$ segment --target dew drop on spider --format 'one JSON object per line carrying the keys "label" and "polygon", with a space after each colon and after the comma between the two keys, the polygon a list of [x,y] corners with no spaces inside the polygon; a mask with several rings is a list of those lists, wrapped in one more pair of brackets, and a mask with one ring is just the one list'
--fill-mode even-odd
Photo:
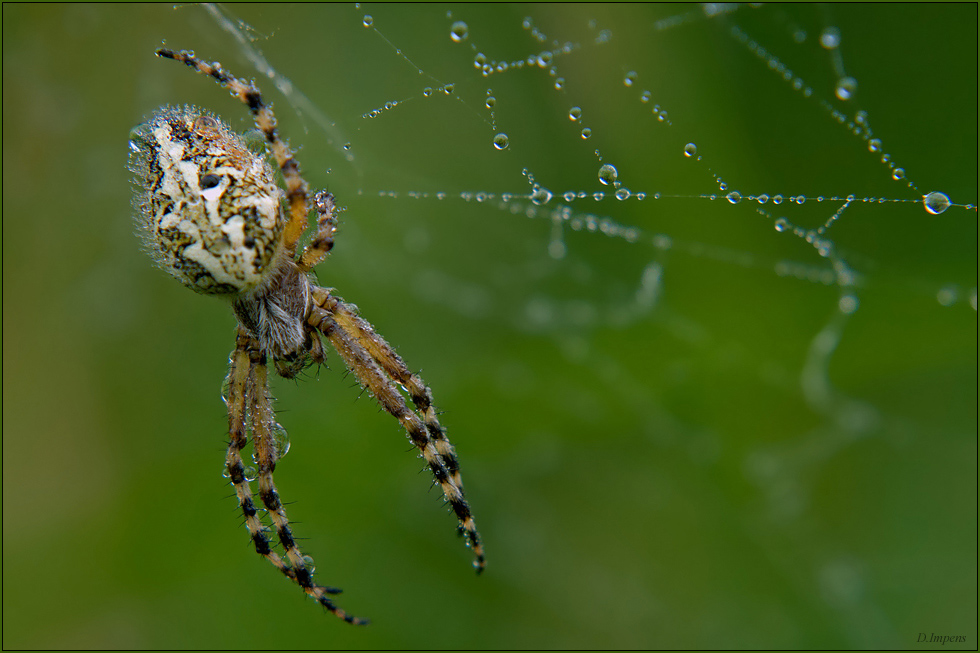
{"label": "dew drop on spider", "polygon": [[280,423],[274,423],[271,429],[272,433],[273,442],[276,452],[277,458],[281,458],[288,453],[290,446],[290,442],[288,434],[285,428]]}

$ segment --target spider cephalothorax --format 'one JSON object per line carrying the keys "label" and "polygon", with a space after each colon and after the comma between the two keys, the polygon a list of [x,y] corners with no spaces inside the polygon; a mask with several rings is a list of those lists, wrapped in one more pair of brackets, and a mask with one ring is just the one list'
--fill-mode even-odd
{"label": "spider cephalothorax", "polygon": [[[365,388],[400,422],[426,462],[459,520],[459,529],[474,552],[477,572],[486,566],[482,546],[464,494],[455,452],[438,420],[429,388],[412,372],[384,339],[357,312],[357,308],[315,284],[309,273],[331,250],[336,224],[333,196],[321,190],[312,197],[317,220],[317,232],[301,253],[296,251],[311,209],[307,186],[289,149],[279,138],[275,118],[256,87],[225,73],[219,64],[202,61],[190,53],[159,49],[157,55],[180,61],[226,86],[249,108],[287,187],[282,190],[266,157],[251,151],[243,139],[218,118],[195,107],[163,107],[131,133],[130,168],[134,175],[136,220],[146,248],[157,263],[185,285],[198,292],[229,297],[238,320],[238,333],[224,392],[229,414],[229,445],[225,465],[256,550],[327,609],[352,624],[367,623],[338,608],[328,596],[341,591],[314,584],[308,558],[298,549],[271,474],[283,452],[268,387],[268,360],[282,377],[293,378],[309,364],[325,360],[320,335],[326,338]],[[253,498],[252,479],[241,456],[251,434],[259,494],[270,524],[264,524]],[[273,549],[269,529],[273,529],[286,559]],[[416,409],[410,409],[396,385],[404,389]]]}

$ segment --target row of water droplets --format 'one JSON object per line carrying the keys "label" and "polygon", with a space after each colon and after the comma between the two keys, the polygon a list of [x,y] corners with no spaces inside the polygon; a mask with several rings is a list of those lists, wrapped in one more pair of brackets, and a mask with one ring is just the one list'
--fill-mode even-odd
{"label": "row of water droplets", "polygon": [[[515,60],[497,60],[489,57],[473,43],[469,43],[473,55],[473,67],[484,77],[520,70],[543,69],[547,71],[555,90],[562,91],[565,87],[565,78],[560,76],[555,60],[580,48],[580,44],[567,41],[563,43],[552,39],[551,47]],[[492,141],[493,147],[498,150],[508,149],[510,141],[509,136],[504,132],[497,130],[495,108],[496,99],[491,88],[487,90],[486,107],[490,112],[490,122],[494,135]],[[457,20],[450,26],[450,39],[457,44],[467,42],[469,38],[469,26],[463,21]],[[538,44],[546,44],[550,39],[534,24],[532,17],[525,17],[522,22],[522,27]],[[597,44],[606,43],[610,37],[609,30],[599,30],[594,40]],[[591,130],[586,128],[581,131],[583,140],[591,136]],[[589,27],[593,30],[597,29],[596,21],[590,21]],[[447,11],[447,18],[452,19],[452,13]]]}
{"label": "row of water droplets", "polygon": [[[732,204],[739,204],[743,199],[760,204],[759,213],[769,219],[777,231],[790,233],[810,243],[821,257],[832,259],[837,273],[831,273],[825,268],[800,264],[789,267],[793,276],[823,283],[837,283],[843,288],[852,286],[854,276],[847,265],[834,254],[833,243],[823,235],[853,202],[916,202],[921,200],[841,197],[807,197],[803,195],[760,194],[743,196],[737,189],[729,191],[721,178],[712,173],[723,195],[669,196],[714,200],[723,198]],[[613,187],[612,194],[605,191],[568,190],[557,194],[566,204],[553,209],[550,213],[553,224],[549,253],[553,258],[562,258],[566,252],[562,237],[562,225],[567,224],[574,230],[598,231],[636,243],[642,232],[632,227],[622,227],[609,218],[574,213],[568,205],[578,200],[602,201],[608,197],[643,200],[649,195],[645,192],[634,192],[623,186],[616,166],[603,160],[598,148],[593,151],[599,160],[597,179],[600,185]],[[546,69],[554,80],[556,90],[564,89],[564,79],[559,76],[554,61],[556,54],[566,54],[577,48],[577,44],[554,42],[555,48],[511,62],[491,60],[471,43],[474,67],[485,77],[510,71],[535,68]],[[512,213],[526,212],[532,218],[539,209],[549,204],[557,195],[535,180],[529,169],[522,171],[531,188],[530,193],[522,194],[462,191],[457,196],[465,201],[487,202],[499,200],[501,208],[509,206]],[[842,203],[818,229],[808,229],[792,224],[786,217],[775,217],[761,207],[770,204],[775,207],[783,203],[801,205],[808,201]],[[732,35],[806,98],[813,96],[813,89],[736,26],[732,30]],[[835,94],[840,101],[851,100],[857,88],[857,81],[843,74],[843,65],[839,55],[840,33],[836,28],[826,28],[820,36],[821,47],[836,53],[835,70],[840,72]],[[866,111],[857,111],[850,120],[827,101],[820,102],[832,117],[866,142],[870,152],[881,151],[881,140],[873,137]],[[490,111],[490,124],[494,131],[493,146],[500,151],[506,149],[510,143],[507,134],[496,130],[496,96],[488,88],[484,106]],[[929,214],[939,215],[951,205],[948,197],[939,191],[923,195],[921,201]],[[574,105],[568,112],[568,119],[580,127],[579,135],[584,141],[592,137],[592,128],[582,125],[583,109]],[[457,19],[450,27],[450,39],[457,44],[469,41],[469,26]],[[522,25],[538,43],[544,43],[548,39],[527,17]],[[682,147],[683,157],[702,161],[695,143],[689,142]],[[666,111],[658,104],[652,104],[652,114],[661,124],[671,125]],[[905,173],[884,154],[881,162],[889,165],[894,180],[904,179]],[[450,194],[409,191],[408,197],[446,199]],[[636,87],[640,76],[631,69],[623,78],[624,88]],[[652,103],[652,92],[645,90],[638,95],[642,104]],[[654,247],[664,248],[669,239],[660,233],[655,239]],[[842,304],[842,309],[856,309],[856,299],[850,298]],[[398,192],[380,191],[381,196],[398,197]],[[608,34],[603,32],[596,42],[608,41]],[[805,39],[805,35],[795,37],[798,43]],[[662,195],[658,192],[651,196],[658,200]],[[526,206],[519,201],[526,199],[531,203]]]}
{"label": "row of water droplets", "polygon": [[[907,178],[905,169],[894,162],[890,154],[884,151],[882,140],[874,135],[870,125],[869,113],[864,110],[857,110],[852,115],[839,109],[826,99],[820,99],[819,103],[835,122],[841,125],[849,132],[861,139],[870,153],[878,155],[881,163],[887,168],[890,178],[895,181],[904,181],[910,189],[919,194],[918,186]],[[769,52],[737,25],[731,28],[731,36],[742,44],[792,87],[806,98],[812,98],[815,92],[803,79],[796,75],[777,57]],[[842,102],[849,102],[854,99],[858,85],[857,80],[844,73],[843,60],[840,53],[841,33],[837,27],[829,26],[822,31],[819,38],[820,46],[831,53],[833,65],[838,80],[833,93]],[[953,205],[948,196],[938,190],[919,195],[925,208],[931,215],[939,215]],[[805,33],[797,31],[794,39],[799,43],[805,42]],[[962,206],[969,210],[975,208],[968,204]],[[873,201],[873,197],[864,201]],[[910,201],[906,200],[889,200],[894,201]]]}
{"label": "row of water droplets", "polygon": [[[443,95],[452,96],[456,86],[452,83],[443,83],[428,74],[413,61],[399,48],[388,39],[376,26],[374,17],[369,14],[364,14],[361,19],[363,27],[372,30],[393,49],[396,55],[415,68],[419,75],[424,75],[437,84],[433,86],[425,86],[422,90],[422,96],[426,98]],[[367,119],[376,118],[412,99],[414,99],[410,97],[399,100],[390,100],[379,106],[363,113],[362,118]],[[345,149],[350,150],[350,144],[346,144]],[[359,2],[356,7],[360,7]]]}

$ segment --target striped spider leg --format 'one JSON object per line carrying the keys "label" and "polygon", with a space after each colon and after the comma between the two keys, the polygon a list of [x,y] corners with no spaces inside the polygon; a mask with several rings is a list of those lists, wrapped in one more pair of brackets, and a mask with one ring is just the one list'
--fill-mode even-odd
{"label": "striped spider leg", "polygon": [[[229,416],[229,445],[225,463],[255,549],[331,613],[354,625],[368,623],[337,607],[330,597],[341,590],[315,584],[309,562],[296,543],[273,479],[278,456],[276,423],[268,384],[269,364],[283,378],[294,378],[309,365],[326,360],[321,338],[325,337],[360,383],[403,427],[438,482],[475,557],[474,565],[479,573],[486,565],[480,538],[464,494],[456,453],[436,415],[431,391],[352,305],[312,282],[312,268],[324,260],[332,248],[336,224],[334,198],[323,190],[311,197],[289,148],[279,137],[275,116],[257,88],[225,72],[218,63],[207,63],[189,52],[159,49],[157,55],[179,61],[219,82],[248,107],[284,179],[285,191],[278,186],[268,161],[247,148],[243,139],[216,116],[195,107],[164,107],[132,132],[130,163],[135,185],[134,208],[146,249],[159,265],[195,292],[229,297],[238,322],[236,348],[232,354],[225,395]],[[251,433],[259,497],[285,556],[276,552],[255,502],[251,482],[241,454]],[[309,244],[296,253],[311,209],[317,214],[317,227]],[[413,403],[410,409],[399,386]]]}

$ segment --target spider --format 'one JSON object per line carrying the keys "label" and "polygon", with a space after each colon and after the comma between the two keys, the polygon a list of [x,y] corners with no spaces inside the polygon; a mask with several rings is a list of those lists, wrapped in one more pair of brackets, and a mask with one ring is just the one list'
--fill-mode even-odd
{"label": "spider", "polygon": [[[285,182],[285,192],[278,185],[269,160],[247,148],[245,140],[218,117],[194,106],[164,106],[131,133],[129,167],[134,176],[134,211],[144,246],[158,265],[195,292],[229,298],[238,321],[237,335],[223,394],[228,411],[229,437],[225,466],[256,551],[329,611],[352,625],[369,623],[340,609],[330,597],[342,590],[315,584],[311,565],[297,545],[272,476],[282,447],[268,383],[270,361],[280,376],[293,379],[308,366],[325,362],[322,334],[362,385],[403,427],[434,476],[459,522],[458,529],[474,553],[477,573],[486,567],[481,541],[463,491],[457,457],[434,408],[431,390],[410,370],[392,348],[358,312],[356,307],[314,283],[311,270],[332,250],[337,223],[334,196],[322,190],[311,196],[318,225],[310,243],[297,252],[311,209],[310,192],[289,147],[280,139],[274,114],[254,84],[244,82],[189,52],[160,48],[155,55],[178,61],[216,80],[248,107]],[[264,525],[250,483],[257,478],[258,494],[272,524]],[[241,456],[250,436],[256,469],[248,471]],[[274,551],[269,528],[273,529],[285,556]],[[415,409],[409,407],[396,385],[410,397]]]}

